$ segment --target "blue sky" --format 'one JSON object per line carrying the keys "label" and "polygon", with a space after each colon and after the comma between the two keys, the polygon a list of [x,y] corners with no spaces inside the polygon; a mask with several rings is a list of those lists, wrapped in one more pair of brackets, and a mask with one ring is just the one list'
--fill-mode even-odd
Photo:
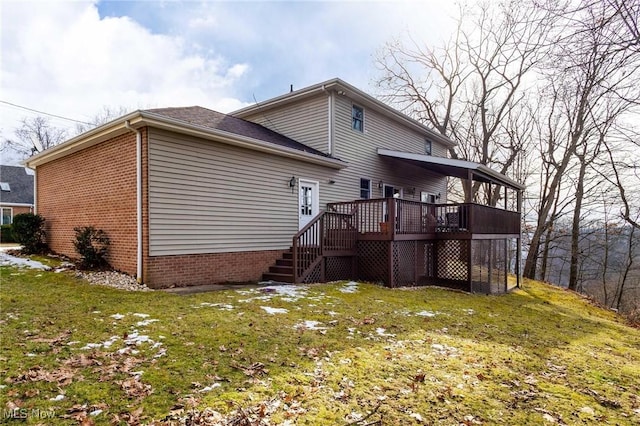
{"label": "blue sky", "polygon": [[[323,2],[99,1],[92,0],[31,2],[10,0],[0,3],[1,37],[0,100],[83,121],[92,118],[103,106],[122,107],[129,109],[170,106],[199,105],[226,112],[285,93],[291,84],[299,89],[337,76],[374,95],[376,89],[371,83],[378,74],[374,62],[376,51],[393,38],[411,37],[432,44],[448,36],[456,6],[437,0],[372,2],[357,1]],[[0,137],[11,137],[21,118],[38,115],[0,102]],[[73,122],[52,118],[51,124],[72,129]]]}

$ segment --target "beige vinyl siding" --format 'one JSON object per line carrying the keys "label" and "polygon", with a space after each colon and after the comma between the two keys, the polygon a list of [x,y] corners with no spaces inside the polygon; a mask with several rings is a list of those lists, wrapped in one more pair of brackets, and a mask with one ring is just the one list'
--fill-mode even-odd
{"label": "beige vinyl siding", "polygon": [[245,117],[244,119],[255,122],[324,153],[328,153],[329,134],[328,136],[329,98],[327,94],[321,94],[316,97],[304,100],[262,113]]}
{"label": "beige vinyl siding", "polygon": [[320,188],[320,205],[325,206],[330,191],[324,191],[330,179],[336,179],[338,171],[286,158],[158,130],[149,129],[149,244],[151,256],[283,249],[291,245],[291,239],[298,229],[298,188],[291,189],[287,183],[293,177],[318,181]]}
{"label": "beige vinyl siding", "polygon": [[[364,107],[364,133],[351,129],[351,114],[352,102],[347,96],[336,96],[334,121],[335,145],[335,156],[349,163],[349,167],[341,172],[345,184],[354,189],[348,193],[352,198],[359,198],[359,178],[371,179],[372,187],[372,198],[383,197],[383,190],[378,188],[378,182],[403,188],[405,199],[420,201],[420,191],[436,194],[440,193],[442,197],[438,202],[444,202],[446,198],[446,178],[411,164],[392,159],[382,158],[377,154],[377,149],[382,148],[414,153],[424,154],[425,137],[419,133],[407,128],[372,110]],[[439,143],[432,142],[433,155],[446,156],[446,147]],[[415,189],[414,194],[409,194],[407,190]],[[345,187],[344,196],[348,194]]]}

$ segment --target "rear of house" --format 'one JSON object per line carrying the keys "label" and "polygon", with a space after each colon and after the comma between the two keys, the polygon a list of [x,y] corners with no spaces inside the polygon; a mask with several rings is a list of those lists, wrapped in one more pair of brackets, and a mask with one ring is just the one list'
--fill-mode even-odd
{"label": "rear of house", "polygon": [[35,168],[37,177],[36,209],[46,220],[50,248],[73,257],[73,227],[90,225],[106,231],[112,241],[108,260],[114,268],[129,273],[155,288],[226,282],[256,281],[289,249],[294,235],[310,223],[331,203],[392,197],[413,202],[445,203],[447,176],[416,163],[380,153],[380,149],[424,156],[444,157],[452,142],[336,78],[228,115],[198,107],[136,111],[28,159],[27,166]]}

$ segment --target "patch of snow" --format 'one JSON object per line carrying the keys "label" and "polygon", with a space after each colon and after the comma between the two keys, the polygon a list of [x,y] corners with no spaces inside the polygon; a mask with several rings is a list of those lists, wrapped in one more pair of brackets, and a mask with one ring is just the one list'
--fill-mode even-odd
{"label": "patch of snow", "polygon": [[153,340],[150,339],[149,336],[145,335],[141,335],[136,332],[131,333],[124,342],[128,345],[139,345],[142,343],[148,342],[149,343],[153,343]]}
{"label": "patch of snow", "polygon": [[60,401],[64,399],[65,397],[65,395],[61,394],[56,395],[58,396],[48,399],[51,401]]}
{"label": "patch of snow", "polygon": [[103,347],[101,343],[88,343],[83,347],[79,349],[86,350],[91,349]]}
{"label": "patch of snow", "polygon": [[147,318],[151,315],[148,314],[140,313],[133,313],[133,317],[134,316],[142,318]]}
{"label": "patch of snow", "polygon": [[112,318],[118,320],[122,319],[126,316],[122,314],[117,313],[109,316]]}
{"label": "patch of snow", "polygon": [[412,413],[408,416],[412,418],[419,422],[423,422],[423,419],[421,415],[417,413]]}
{"label": "patch of snow", "polygon": [[102,346],[105,348],[108,348],[113,345],[114,342],[120,339],[119,338],[118,336],[111,336],[107,341],[103,342]]}
{"label": "patch of snow", "polygon": [[469,315],[474,315],[475,313],[476,312],[472,309],[463,309],[463,312],[467,313]]}
{"label": "patch of snow", "polygon": [[353,281],[349,281],[351,282],[345,283],[343,287],[339,289],[340,292],[345,293],[356,293],[358,290],[358,283]]}
{"label": "patch of snow", "polygon": [[68,345],[74,345],[80,343],[80,341],[71,341],[66,344]]}
{"label": "patch of snow", "polygon": [[338,312],[330,311],[326,313],[329,315],[332,316],[340,315],[339,314]]}
{"label": "patch of snow", "polygon": [[297,324],[292,327],[295,329],[299,329],[318,330],[325,330],[328,328],[326,327],[319,327],[322,323],[318,321],[310,320],[305,320],[304,322],[300,323]]}
{"label": "patch of snow", "polygon": [[222,387],[220,383],[214,383],[212,385],[208,386],[207,386],[199,390],[200,393],[208,392],[218,387]]}
{"label": "patch of snow", "polygon": [[102,413],[104,411],[100,409],[96,409],[96,410],[90,412],[89,415],[92,416],[96,416]]}
{"label": "patch of snow", "polygon": [[275,308],[266,306],[262,306],[260,307],[268,313],[274,315],[272,314],[283,313],[288,313],[288,310],[284,308]]}
{"label": "patch of snow", "polygon": [[32,353],[27,353],[26,356],[29,357],[36,357],[36,354]]}
{"label": "patch of snow", "polygon": [[51,267],[47,266],[40,262],[24,258],[13,256],[8,254],[4,252],[0,252],[0,266],[12,266],[23,267],[48,271],[52,269]]}
{"label": "patch of snow", "polygon": [[418,312],[414,315],[420,316],[427,317],[434,317],[438,314],[430,311],[420,311],[422,312]]}
{"label": "patch of snow", "polygon": [[155,322],[157,322],[160,320],[156,319],[149,319],[141,321],[140,321],[136,323],[136,326],[141,326],[139,327],[146,326],[147,326]]}
{"label": "patch of snow", "polygon": [[216,307],[221,309],[222,310],[233,310],[234,306],[233,305],[217,303],[202,302],[201,304],[200,302],[200,306],[195,306],[195,308],[206,307]]}
{"label": "patch of snow", "polygon": [[386,329],[380,327],[376,329],[376,333],[380,336],[396,337],[395,336],[395,334],[387,333],[386,334]]}

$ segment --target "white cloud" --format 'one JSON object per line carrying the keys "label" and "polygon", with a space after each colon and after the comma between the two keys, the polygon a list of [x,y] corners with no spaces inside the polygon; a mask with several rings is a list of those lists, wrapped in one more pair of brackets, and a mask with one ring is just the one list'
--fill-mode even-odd
{"label": "white cloud", "polygon": [[[200,105],[225,112],[245,105],[234,94],[234,85],[247,71],[248,65],[244,63],[230,63],[223,57],[206,52],[179,36],[156,34],[127,17],[100,17],[95,2],[5,2],[2,6],[2,67],[1,72],[2,100],[81,120],[88,120],[105,105],[125,106],[131,109],[162,106]],[[0,128],[5,136],[10,136],[22,117],[34,114],[0,104]],[[58,126],[72,126],[74,124],[53,118],[52,123]]]}

